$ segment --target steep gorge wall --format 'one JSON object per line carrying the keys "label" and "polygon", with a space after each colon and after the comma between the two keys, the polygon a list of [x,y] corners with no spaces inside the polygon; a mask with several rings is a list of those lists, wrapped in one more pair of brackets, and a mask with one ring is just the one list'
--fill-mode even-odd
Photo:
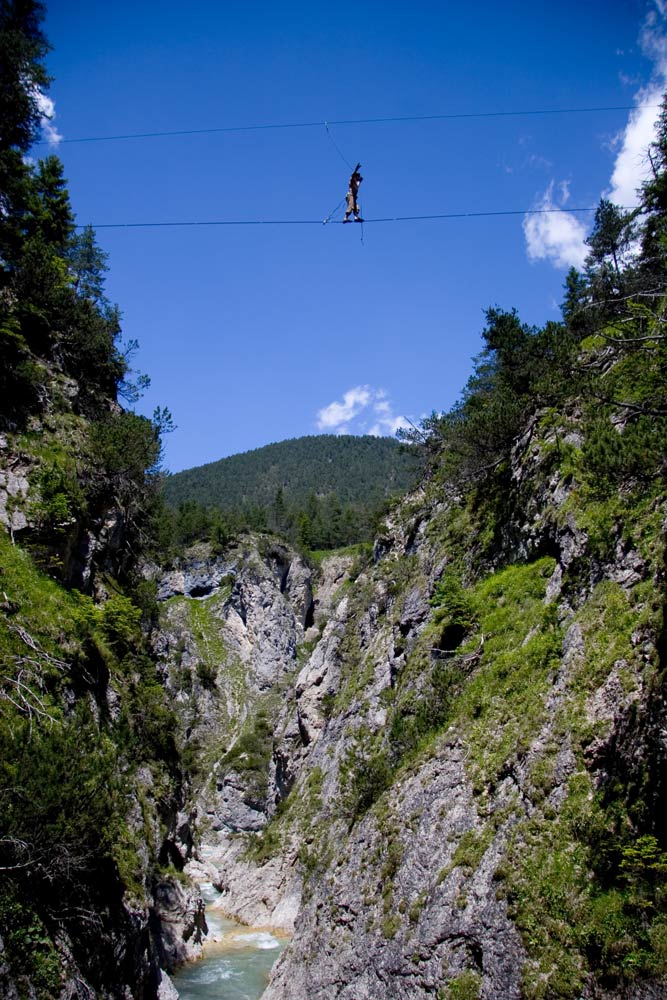
{"label": "steep gorge wall", "polygon": [[[10,425],[0,436],[0,754],[2,777],[0,784],[0,995],[8,997],[68,997],[153,998],[169,991],[165,971],[200,953],[205,926],[201,899],[180,873],[191,854],[192,838],[165,695],[147,651],[141,611],[124,592],[129,570],[135,571],[131,530],[115,484],[91,458],[91,420],[76,409],[78,385],[54,364],[44,365],[40,408],[22,426]],[[111,399],[100,400],[100,411],[123,420],[123,412]],[[134,495],[145,485],[138,472]]]}
{"label": "steep gorge wall", "polygon": [[[491,525],[469,498],[452,496],[433,480],[395,509],[376,545],[375,562],[335,591],[328,610],[304,633],[304,604],[285,584],[294,565],[318,601],[318,580],[291,554],[277,561],[290,572],[277,572],[275,555],[246,553],[219,605],[220,666],[210,691],[182,695],[192,733],[208,728],[222,738],[196,787],[202,866],[223,890],[227,911],[247,921],[294,929],[294,936],[275,972],[266,1000],[416,998],[658,997],[664,985],[662,893],[664,786],[664,504],[658,493],[631,502],[586,500],[570,470],[580,444],[575,420],[554,430],[536,422],[515,445],[507,498],[507,517]],[[167,645],[197,659],[174,597],[166,613],[176,627]],[[554,456],[555,435],[571,466],[563,471]],[[216,722],[202,708],[215,690]],[[234,676],[244,695],[229,694]],[[178,685],[172,661],[168,683]]]}
{"label": "steep gorge wall", "polygon": [[295,709],[297,680],[310,648],[318,648],[333,597],[343,584],[353,559],[349,556],[334,556],[327,561],[315,584],[315,572],[295,553],[269,536],[246,535],[223,556],[214,559],[205,545],[191,551],[176,569],[160,577],[161,623],[154,646],[165,684],[177,712],[199,842],[197,863],[188,867],[197,877],[213,880],[222,891],[227,913],[248,923],[291,930],[300,899],[301,877],[293,868],[293,858],[272,857],[259,868],[252,849],[261,843],[261,833],[290,794],[305,752],[305,736]]}

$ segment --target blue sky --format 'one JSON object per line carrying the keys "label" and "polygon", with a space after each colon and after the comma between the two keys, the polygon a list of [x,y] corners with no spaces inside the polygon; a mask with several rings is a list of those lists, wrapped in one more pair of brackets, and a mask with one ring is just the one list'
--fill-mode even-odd
{"label": "blue sky", "polygon": [[[595,206],[603,193],[630,205],[645,166],[641,153],[651,137],[655,111],[503,116],[286,128],[92,142],[71,140],[121,134],[374,118],[650,105],[659,101],[667,80],[667,0],[566,0],[545,6],[534,3],[365,2],[354,5],[305,2],[196,3],[53,0],[46,6],[54,116],[45,133],[64,162],[77,219],[82,224],[235,220],[324,220],[344,196],[351,165],[362,162],[360,200],[365,218]],[[463,388],[479,345],[485,307],[516,307],[525,322],[540,324],[557,317],[567,266],[581,262],[592,216],[562,213],[365,224],[349,225],[98,228],[98,241],[109,254],[108,295],[122,310],[124,338],[141,342],[135,362],[153,381],[138,409],[150,414],[156,405],[170,407],[178,429],[166,439],[166,464],[174,471],[286,438],[322,432],[392,433],[401,421],[450,407]]]}

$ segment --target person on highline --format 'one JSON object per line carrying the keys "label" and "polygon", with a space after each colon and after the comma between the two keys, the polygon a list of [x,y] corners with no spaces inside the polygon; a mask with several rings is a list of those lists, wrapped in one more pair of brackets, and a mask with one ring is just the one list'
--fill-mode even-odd
{"label": "person on highline", "polygon": [[358,162],[350,178],[348,191],[346,195],[346,213],[343,222],[348,223],[352,214],[356,222],[363,222],[360,212],[357,199],[359,188],[363,178],[359,172],[360,164]]}

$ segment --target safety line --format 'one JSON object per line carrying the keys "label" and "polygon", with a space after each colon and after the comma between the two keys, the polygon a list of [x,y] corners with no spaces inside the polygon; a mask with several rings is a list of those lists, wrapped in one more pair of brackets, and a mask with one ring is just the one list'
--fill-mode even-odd
{"label": "safety line", "polygon": [[339,156],[352,172],[354,168],[344,155],[340,148],[336,142],[330,130],[328,121],[324,123],[327,135],[334,147]]}
{"label": "safety line", "polygon": [[[365,224],[433,220],[527,215],[588,213],[597,211],[597,206],[592,207],[548,209],[532,209],[514,210],[458,212],[404,216],[383,217],[364,220]],[[322,220],[279,220],[225,220],[113,223],[104,223],[92,224],[94,229],[133,228],[206,227],[229,226],[275,226],[324,225]],[[342,221],[331,222],[325,221],[335,225],[342,224]],[[76,225],[77,229],[87,228],[83,225]]]}
{"label": "safety line", "polygon": [[332,220],[334,216],[346,201],[346,196],[343,197],[338,203],[335,207],[323,221],[323,225],[329,224]]}
{"label": "safety line", "polygon": [[[284,123],[274,123],[250,125],[128,133],[123,134],[66,138],[61,139],[57,145],[65,144],[84,143],[181,136],[189,136],[220,133],[237,133],[255,131],[322,127],[329,125],[354,125],[466,119],[477,119],[511,117],[594,113],[658,109],[660,105],[615,106],[483,112],[449,113],[428,115],[383,117]],[[52,141],[40,140],[33,145],[53,145]]]}

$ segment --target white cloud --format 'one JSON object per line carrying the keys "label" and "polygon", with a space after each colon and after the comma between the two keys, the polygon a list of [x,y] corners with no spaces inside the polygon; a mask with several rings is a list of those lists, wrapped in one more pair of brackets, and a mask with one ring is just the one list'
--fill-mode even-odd
{"label": "white cloud", "polygon": [[535,168],[547,170],[553,166],[552,162],[543,156],[533,153],[526,159],[524,166],[530,168]]}
{"label": "white cloud", "polygon": [[399,429],[407,429],[410,425],[408,421],[403,417],[394,415],[378,421],[365,431],[368,435],[381,437],[388,436],[394,436]]}
{"label": "white cloud", "polygon": [[409,422],[403,417],[392,412],[392,406],[385,389],[377,389],[367,385],[352,387],[344,393],[341,401],[334,401],[317,412],[317,426],[319,430],[339,434],[353,433],[380,436],[393,436],[400,427],[409,427]]}
{"label": "white cloud", "polygon": [[635,207],[638,203],[638,190],[641,184],[650,175],[650,165],[647,154],[648,147],[654,141],[657,112],[656,106],[660,105],[667,83],[667,4],[662,0],[654,0],[654,4],[642,26],[639,39],[642,51],[653,63],[652,75],[649,84],[638,91],[634,97],[636,108],[631,112],[625,128],[616,137],[617,154],[610,182],[610,187],[604,196],[622,207]]}
{"label": "white cloud", "polygon": [[317,412],[317,425],[320,430],[326,430],[341,433],[340,428],[354,418],[367,407],[372,398],[372,391],[369,386],[357,386],[344,393],[342,402],[334,401]]}
{"label": "white cloud", "polygon": [[54,101],[44,93],[37,89],[35,92],[36,101],[41,115],[41,126],[43,134],[48,143],[52,145],[56,145],[62,141],[63,137],[58,131],[54,123],[56,114]]}
{"label": "white cloud", "polygon": [[[649,176],[647,150],[655,135],[656,111],[654,107],[643,107],[632,111],[624,132],[620,136],[619,149],[610,181],[610,187],[604,196],[617,205],[627,208],[635,207],[638,203],[638,189],[643,181]],[[655,105],[660,103],[662,88],[651,91],[643,91],[645,104]]]}
{"label": "white cloud", "polygon": [[587,234],[587,227],[582,221],[572,214],[565,213],[560,210],[569,198],[569,185],[566,180],[559,183],[556,197],[560,203],[554,198],[554,180],[533,206],[537,214],[525,214],[523,221],[523,229],[526,241],[528,257],[532,261],[545,259],[551,261],[556,267],[567,268],[571,266],[581,267],[588,251],[584,241]]}
{"label": "white cloud", "polygon": [[[609,186],[601,195],[619,206],[630,208],[638,204],[638,189],[651,172],[647,153],[648,147],[655,138],[655,125],[662,96],[667,88],[667,0],[653,0],[651,8],[641,28],[639,39],[643,54],[653,62],[651,81],[634,95],[635,108],[631,111],[624,129],[615,136],[612,147],[617,151]],[[547,259],[557,267],[582,266],[588,250],[583,242],[588,230],[584,223],[572,215],[556,214],[525,215],[523,225],[529,260]],[[559,207],[554,198],[554,180],[533,207],[550,211]],[[566,203],[569,197],[568,182],[560,182],[560,208]]]}

